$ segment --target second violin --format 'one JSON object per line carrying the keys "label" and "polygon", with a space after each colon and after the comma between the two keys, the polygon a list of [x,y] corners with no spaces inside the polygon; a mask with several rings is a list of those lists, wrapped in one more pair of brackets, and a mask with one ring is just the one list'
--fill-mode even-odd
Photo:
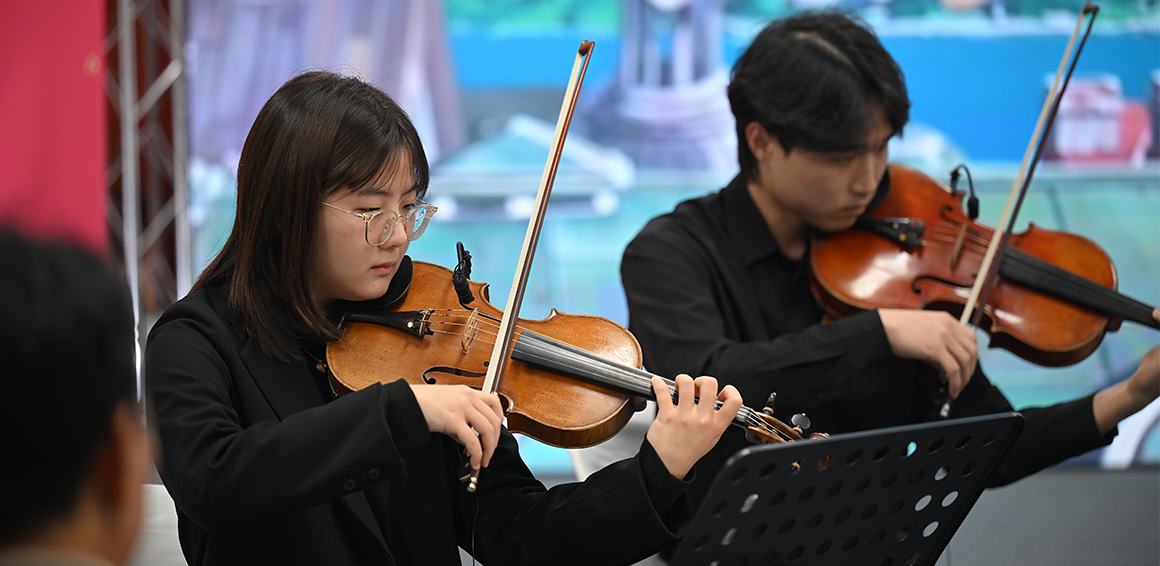
{"label": "second violin", "polygon": [[[994,231],[969,219],[960,206],[963,196],[914,169],[892,164],[888,170],[888,193],[882,203],[862,217],[853,229],[815,239],[811,251],[811,288],[832,315],[842,316],[873,308],[934,309],[960,313],[980,271],[980,262]],[[1064,366],[1080,362],[1095,350],[1106,331],[1117,329],[1123,319],[1158,328],[1151,316],[1152,307],[1116,292],[1116,271],[1110,258],[1098,245],[1078,235],[1041,229],[1032,224],[1025,233],[1012,235],[1009,248],[999,267],[999,280],[983,310],[984,323],[980,326],[990,334],[992,346],[1002,347],[1034,363],[1046,366]]]}

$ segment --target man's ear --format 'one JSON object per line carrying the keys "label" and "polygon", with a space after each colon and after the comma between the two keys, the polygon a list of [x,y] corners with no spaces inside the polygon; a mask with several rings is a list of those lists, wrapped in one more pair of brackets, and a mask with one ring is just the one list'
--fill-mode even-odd
{"label": "man's ear", "polygon": [[127,554],[131,548],[139,527],[143,503],[143,485],[147,478],[150,458],[147,435],[132,404],[125,403],[118,406],[111,417],[108,436],[100,446],[93,464],[92,481],[105,518],[106,533],[117,552]]}
{"label": "man's ear", "polygon": [[755,121],[747,124],[745,131],[745,135],[748,146],[758,162],[762,161],[768,158],[772,149],[771,144],[778,143],[762,125]]}

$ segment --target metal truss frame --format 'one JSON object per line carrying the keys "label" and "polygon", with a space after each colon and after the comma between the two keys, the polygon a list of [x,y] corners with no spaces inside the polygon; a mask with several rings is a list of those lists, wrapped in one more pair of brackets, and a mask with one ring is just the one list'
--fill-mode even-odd
{"label": "metal truss frame", "polygon": [[109,192],[108,215],[112,237],[112,256],[121,258],[133,301],[138,343],[138,388],[141,392],[141,360],[148,328],[162,310],[187,292],[192,284],[191,229],[188,214],[188,110],[184,50],[185,23],[184,0],[107,0],[110,29],[105,41],[108,97],[116,124],[110,119],[110,164],[106,175]]}

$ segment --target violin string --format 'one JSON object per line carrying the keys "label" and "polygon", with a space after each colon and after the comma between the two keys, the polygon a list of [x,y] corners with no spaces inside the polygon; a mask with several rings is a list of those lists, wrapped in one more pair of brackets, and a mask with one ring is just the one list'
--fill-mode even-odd
{"label": "violin string", "polygon": [[[1051,280],[1051,284],[1059,291],[1064,291],[1071,296],[1086,296],[1102,306],[1095,309],[1122,314],[1150,310],[1147,306],[1110,288],[1055,266],[1046,267],[1038,265],[1033,255],[1030,259],[1019,258],[1016,254],[1010,254],[1004,261],[1014,261],[1013,267]],[[932,236],[925,239],[926,245],[934,249],[951,250],[958,241],[961,225],[945,222],[930,223]],[[990,236],[979,234],[974,230],[968,228],[961,250],[962,257],[981,261],[991,240]]]}
{"label": "violin string", "polygon": [[[743,405],[739,410],[747,424],[751,427],[787,441],[793,441],[793,439],[780,430],[768,423],[762,418],[762,414],[749,407]],[[437,329],[429,327],[432,332],[441,334],[461,336],[462,332]],[[492,337],[493,341],[480,340],[487,345],[494,345],[494,338],[497,333],[484,330],[483,335]],[[446,313],[456,311],[446,311],[441,315],[450,317],[463,318],[469,315],[452,315]],[[437,324],[456,326],[467,326],[461,323],[437,322]],[[541,336],[543,335],[527,329],[521,329],[522,331]],[[518,339],[517,335],[513,340]]]}
{"label": "violin string", "polygon": [[[768,424],[752,409],[743,405],[743,415],[748,424],[753,427],[788,441],[792,440],[784,433]],[[498,328],[498,323],[494,321],[494,317],[481,313],[481,316],[477,319],[481,324],[475,328],[493,339],[491,341],[483,340],[487,345],[494,345],[494,339],[499,332],[490,330],[490,328]],[[471,311],[452,309],[437,309],[428,313],[429,318],[435,316],[454,319],[470,319],[472,315],[458,313],[467,313]],[[517,325],[520,334],[527,333],[551,340],[551,338],[528,328]],[[441,321],[434,321],[438,324],[467,327],[468,323]],[[430,329],[434,332],[451,335],[462,335],[464,332]],[[513,342],[519,339],[519,335],[513,335]],[[673,389],[672,384],[669,389]]]}
{"label": "violin string", "polygon": [[[784,433],[763,420],[756,411],[743,405],[739,411],[749,427],[755,428],[761,431],[782,439],[786,441],[794,440]],[[458,336],[463,334],[460,332],[436,329],[430,329],[435,333]],[[486,331],[482,334],[486,336],[494,336],[494,334]],[[494,343],[486,340],[481,340],[484,344],[491,345]],[[450,324],[448,323],[439,323],[442,324]]]}
{"label": "violin string", "polygon": [[[1062,268],[1056,268],[1063,271],[1062,277],[1052,275],[1051,271],[1044,273],[1044,269],[1036,265],[1032,265],[1030,260],[1021,259],[1012,254],[1009,258],[1022,268],[1040,273],[1043,277],[1051,277],[1053,285],[1074,295],[1085,295],[1101,302],[1109,309],[1122,313],[1139,308],[1138,301],[1120,294],[1113,289],[1083,278]],[[991,239],[970,231],[972,241],[978,242],[977,248],[968,244],[964,244],[964,256],[980,258],[986,255],[984,251]],[[931,241],[945,242],[957,240],[957,231],[952,229],[953,239],[946,236],[931,239]],[[939,223],[934,226],[945,228],[945,224]],[[1092,285],[1100,285],[1098,289]],[[946,233],[945,229],[941,232]]]}

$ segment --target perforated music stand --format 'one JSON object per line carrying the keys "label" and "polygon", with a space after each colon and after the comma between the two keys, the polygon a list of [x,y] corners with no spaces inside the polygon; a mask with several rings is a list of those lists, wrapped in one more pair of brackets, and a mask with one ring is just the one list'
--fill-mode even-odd
{"label": "perforated music stand", "polygon": [[726,462],[671,562],[672,566],[860,565],[873,566],[927,566],[935,563],[1023,427],[1023,418],[1018,412],[839,435],[832,438],[744,448]]}

